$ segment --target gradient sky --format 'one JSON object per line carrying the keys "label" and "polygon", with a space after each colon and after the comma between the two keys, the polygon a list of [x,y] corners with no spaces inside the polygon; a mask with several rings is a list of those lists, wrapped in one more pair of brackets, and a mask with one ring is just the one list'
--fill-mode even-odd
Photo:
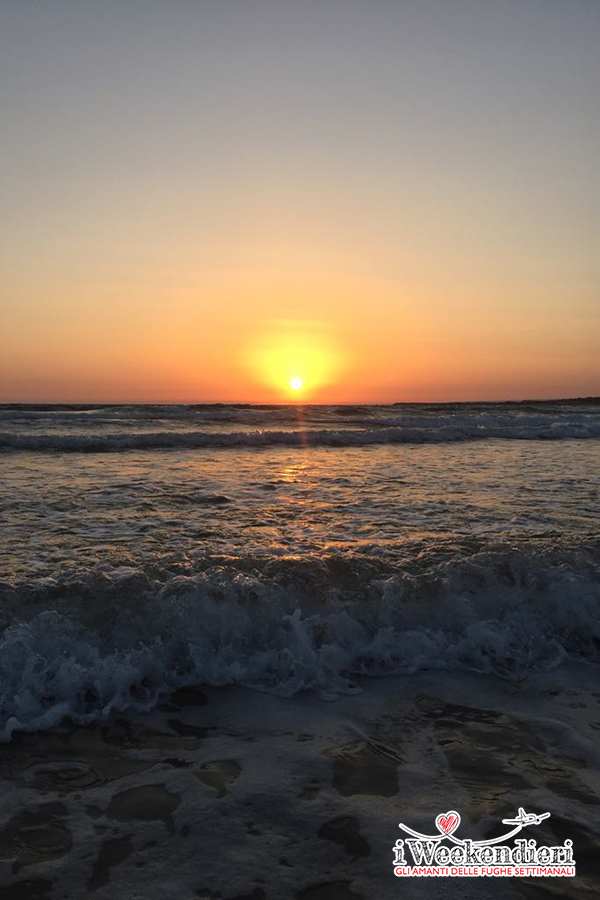
{"label": "gradient sky", "polygon": [[304,400],[340,402],[548,397],[600,394],[600,2],[596,0],[71,0],[0,0],[1,229],[0,254],[0,401],[267,401],[288,399],[290,376],[305,378]]}

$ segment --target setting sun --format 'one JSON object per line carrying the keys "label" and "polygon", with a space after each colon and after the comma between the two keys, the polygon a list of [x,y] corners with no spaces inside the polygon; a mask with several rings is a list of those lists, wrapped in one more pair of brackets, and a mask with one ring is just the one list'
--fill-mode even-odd
{"label": "setting sun", "polygon": [[324,323],[289,320],[265,324],[262,338],[255,339],[244,355],[244,363],[251,380],[267,389],[271,398],[284,402],[289,401],[290,393],[301,396],[303,400],[313,402],[320,397],[323,390],[342,382],[348,365],[348,354],[343,352]]}

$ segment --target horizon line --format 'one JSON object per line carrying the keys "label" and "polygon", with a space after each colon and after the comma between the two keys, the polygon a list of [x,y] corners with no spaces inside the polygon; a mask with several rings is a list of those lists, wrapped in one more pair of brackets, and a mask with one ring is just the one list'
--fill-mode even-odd
{"label": "horizon line", "polygon": [[0,400],[0,407],[14,407],[35,406],[40,407],[63,406],[75,407],[108,406],[112,407],[125,406],[236,406],[259,407],[295,407],[318,406],[322,407],[341,406],[406,406],[492,404],[561,403],[600,402],[600,395],[587,395],[572,397],[554,397],[546,398],[526,397],[519,399],[502,399],[438,400],[405,400],[384,402],[342,401],[344,402],[316,403],[295,401],[285,402],[254,402],[250,401],[186,400],[173,401],[163,400],[131,401],[127,400],[115,401],[78,401],[58,400],[50,401],[38,400],[18,401]]}

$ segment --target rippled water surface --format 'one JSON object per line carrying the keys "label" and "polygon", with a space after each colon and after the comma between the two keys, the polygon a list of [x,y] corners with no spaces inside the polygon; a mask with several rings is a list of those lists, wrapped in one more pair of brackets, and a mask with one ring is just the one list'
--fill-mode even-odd
{"label": "rippled water surface", "polygon": [[309,687],[329,697],[356,689],[355,675],[461,668],[516,678],[574,657],[596,665],[600,657],[600,406],[588,404],[487,404],[423,407],[170,407],[0,408],[0,741],[18,729],[47,728],[67,715],[83,723],[108,716],[113,709],[151,709],[165,692],[183,685],[240,683],[288,695]]}
{"label": "rippled water surface", "polygon": [[131,451],[119,454],[21,453],[4,455],[0,502],[3,523],[0,556],[3,578],[26,570],[52,575],[57,566],[89,566],[95,560],[129,555],[139,560],[158,552],[204,549],[229,553],[256,551],[297,554],[327,552],[334,548],[393,552],[395,545],[408,539],[490,534],[510,535],[582,533],[597,526],[600,507],[600,445],[596,441],[574,440],[547,442],[489,440],[485,442],[333,448],[316,447],[214,450]]}

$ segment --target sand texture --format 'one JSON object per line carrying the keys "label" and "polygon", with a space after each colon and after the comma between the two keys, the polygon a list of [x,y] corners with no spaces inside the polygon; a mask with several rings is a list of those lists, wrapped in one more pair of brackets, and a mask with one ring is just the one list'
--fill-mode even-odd
{"label": "sand texture", "polygon": [[[20,734],[0,748],[0,900],[65,900],[69,898],[176,898],[180,900],[357,900],[404,897],[522,897],[528,899],[600,896],[600,681],[596,667],[571,665],[515,683],[464,673],[433,673],[362,681],[363,693],[328,704],[308,694],[289,700],[239,688],[185,688],[170,696],[151,715],[118,717],[87,727],[66,724],[48,733]],[[426,833],[440,811],[460,810],[462,835],[479,839],[501,833],[501,817],[514,814],[519,806],[535,812],[550,811],[551,817],[528,834],[540,843],[556,844],[572,838],[578,875],[575,879],[398,879],[393,875],[392,852],[400,820]]]}

